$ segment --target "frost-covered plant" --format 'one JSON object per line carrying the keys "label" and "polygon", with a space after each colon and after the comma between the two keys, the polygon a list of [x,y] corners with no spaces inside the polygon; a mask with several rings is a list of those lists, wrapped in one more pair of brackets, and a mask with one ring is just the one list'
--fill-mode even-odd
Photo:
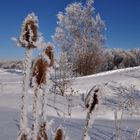
{"label": "frost-covered plant", "polygon": [[[139,104],[140,106],[140,91],[136,89],[136,87],[135,86],[131,84],[132,85],[125,86],[121,84],[117,85],[116,82],[114,86],[113,84],[108,84],[108,87],[111,88],[114,93],[116,97],[112,102],[111,101],[110,107],[114,107],[112,109],[120,111],[120,110],[124,110],[125,112],[130,114],[131,115],[136,115],[140,113]],[[110,99],[106,97],[108,102],[109,100],[110,102]]]}
{"label": "frost-covered plant", "polygon": [[132,137],[132,140],[138,140],[138,137],[140,137],[140,128],[136,130]]}
{"label": "frost-covered plant", "polygon": [[23,23],[22,28],[21,34],[18,40],[17,41],[18,44],[16,45],[20,45],[18,46],[26,48],[28,49],[35,48],[43,47],[41,45],[44,43],[43,38],[41,32],[38,31],[39,26],[38,23],[38,17],[34,15],[36,14],[32,13],[28,15],[25,19]]}
{"label": "frost-covered plant", "polygon": [[24,70],[23,83],[22,87],[21,104],[20,124],[20,133],[18,139],[20,140],[24,138],[26,140],[28,136],[28,130],[27,113],[27,104],[26,99],[27,101],[27,96],[29,85],[30,74],[31,66],[31,62],[32,50],[33,48],[37,48],[37,44],[36,44],[38,40],[38,19],[35,15],[34,13],[30,13],[25,19],[23,23],[21,34],[18,41],[17,45],[21,44],[19,45],[24,48],[25,48],[25,56],[23,64]]}
{"label": "frost-covered plant", "polygon": [[69,92],[70,93],[66,94],[66,98],[68,106],[68,115],[71,119],[72,111],[73,99],[74,95],[75,95],[79,92],[77,91],[76,91],[71,87]]}
{"label": "frost-covered plant", "polygon": [[84,129],[83,134],[82,140],[90,140],[90,136],[88,134],[88,129],[91,128],[91,127],[93,124],[95,117],[96,117],[97,109],[99,105],[99,99],[101,95],[101,88],[98,86],[94,86],[88,93],[86,98],[85,100],[85,104],[87,111],[86,121]]}
{"label": "frost-covered plant", "polygon": [[58,67],[55,61],[54,67],[54,71],[53,76],[50,77],[52,78],[50,78],[52,82],[52,86],[50,90],[50,92],[54,94],[53,103],[53,107],[55,108],[56,101],[56,97],[58,93],[57,92],[57,84],[56,79],[57,81],[57,74],[56,76]]}
{"label": "frost-covered plant", "polygon": [[23,24],[21,35],[19,39],[19,41],[22,47],[28,48],[28,49],[32,48],[36,48],[35,41],[36,43],[38,35],[37,32],[38,24],[38,20],[36,16],[32,13],[33,14],[28,15]]}
{"label": "frost-covered plant", "polygon": [[46,140],[47,136],[46,132],[46,113],[45,115],[46,109],[45,94],[45,89],[47,82],[48,84],[48,79],[49,67],[51,67],[53,65],[54,57],[53,47],[49,45],[43,52],[36,61],[34,65],[33,64],[32,79],[32,84],[34,91],[33,108],[33,116],[32,133],[32,137],[33,139],[40,138],[44,140]]}
{"label": "frost-covered plant", "polygon": [[[116,95],[116,97],[114,101],[111,101],[111,107],[114,111],[114,115],[115,129],[116,140],[118,140],[122,138],[121,130],[121,126],[123,121],[124,114],[127,113],[132,116],[135,115],[139,115],[140,113],[140,108],[139,110],[140,102],[140,91],[136,89],[134,85],[128,85],[128,87],[124,86],[120,84],[117,87],[113,85],[108,85],[113,91]],[[113,102],[114,104],[113,106],[112,104]],[[112,108],[113,107],[115,108]]]}
{"label": "frost-covered plant", "polygon": [[54,66],[54,76],[51,76],[51,78],[53,85],[52,90],[55,94],[59,94],[63,96],[65,95],[72,82],[72,81],[74,78],[73,71],[72,73],[72,68],[69,62],[68,61],[66,54],[67,53],[61,52],[60,59],[57,66]]}

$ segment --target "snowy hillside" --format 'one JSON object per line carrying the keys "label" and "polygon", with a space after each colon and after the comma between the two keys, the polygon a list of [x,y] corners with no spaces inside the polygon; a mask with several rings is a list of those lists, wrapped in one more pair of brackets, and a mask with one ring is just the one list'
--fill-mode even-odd
{"label": "snowy hillside", "polygon": [[[48,124],[52,129],[53,132],[60,124],[65,128],[65,133],[69,138],[71,140],[81,140],[82,138],[83,129],[85,122],[86,114],[86,110],[84,106],[83,99],[87,93],[94,85],[99,84],[102,88],[102,94],[101,96],[102,100],[98,110],[96,118],[92,128],[90,129],[89,133],[91,140],[115,140],[115,132],[114,111],[117,110],[119,114],[119,108],[121,104],[120,101],[128,101],[130,97],[131,93],[133,93],[132,97],[137,105],[140,105],[140,67],[136,67],[134,68],[130,68],[121,70],[117,70],[84,77],[80,77],[74,80],[72,84],[72,88],[77,91],[75,95],[72,96],[72,102],[71,119],[68,115],[68,105],[66,97],[64,97],[57,95],[56,98],[56,102],[54,106],[54,95],[48,92],[48,98],[46,112],[49,120]],[[5,70],[1,69],[0,72],[0,140],[14,140],[18,137],[19,121],[20,95],[21,91],[22,77],[22,72],[14,70]],[[139,108],[132,108],[130,109],[125,109],[123,117],[123,120],[121,124],[121,130],[122,140],[132,140],[133,135],[135,134],[140,127],[140,115]],[[28,116],[29,122],[31,125],[32,93],[32,88],[29,91],[28,105],[29,104],[28,112],[29,112]],[[140,139],[140,134],[137,138]],[[48,127],[48,132],[50,130]]]}

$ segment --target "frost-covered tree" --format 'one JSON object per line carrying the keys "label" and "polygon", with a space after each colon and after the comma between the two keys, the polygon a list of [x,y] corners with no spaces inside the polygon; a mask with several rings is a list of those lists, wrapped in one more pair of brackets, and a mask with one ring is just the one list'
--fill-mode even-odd
{"label": "frost-covered tree", "polygon": [[105,54],[105,62],[103,66],[103,69],[101,70],[105,71],[110,70],[123,68],[132,67],[138,66],[140,63],[139,64],[140,60],[140,50],[138,49],[133,49],[129,50],[129,49],[127,50],[115,48],[116,49],[106,49]]}
{"label": "frost-covered tree", "polygon": [[[100,66],[103,60],[103,53],[104,39],[103,32],[105,28],[104,22],[101,19],[100,15],[98,13],[96,16],[93,6],[94,1],[92,0],[87,0],[86,5],[82,5],[82,3],[73,3],[69,5],[66,7],[64,12],[59,12],[57,16],[58,18],[57,26],[56,31],[53,37],[56,44],[59,47],[65,52],[67,53],[68,59],[68,60],[72,62],[73,66],[73,70],[81,74],[82,75],[86,75],[100,70]],[[90,72],[85,72],[85,71],[89,71]]]}
{"label": "frost-covered tree", "polygon": [[138,48],[134,48],[136,49],[132,49],[129,51],[133,54],[134,54],[135,57],[137,61],[138,65],[140,65],[140,49]]}
{"label": "frost-covered tree", "polygon": [[27,119],[27,96],[29,85],[30,74],[32,57],[32,50],[33,48],[37,48],[40,41],[41,41],[40,38],[41,37],[38,31],[38,19],[35,15],[34,13],[30,13],[25,19],[23,23],[22,28],[21,34],[17,42],[17,46],[18,45],[21,47],[25,48],[25,56],[23,64],[24,73],[23,78],[22,92],[21,99],[21,106],[20,123],[20,133],[18,139],[19,140],[27,140],[29,136],[29,131]]}

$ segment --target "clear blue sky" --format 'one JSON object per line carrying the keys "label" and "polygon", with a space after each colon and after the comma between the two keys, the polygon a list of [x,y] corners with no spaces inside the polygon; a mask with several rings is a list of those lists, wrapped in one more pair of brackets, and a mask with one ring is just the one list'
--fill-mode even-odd
{"label": "clear blue sky", "polygon": [[[69,4],[77,0],[1,0],[0,1],[0,59],[4,59],[9,58],[11,59],[22,58],[24,54],[24,50],[23,49],[14,47],[14,43],[10,40],[12,36],[18,37],[20,35],[21,27],[22,23],[24,19],[29,13],[34,12],[39,18],[40,31],[42,32],[46,40],[47,41],[51,41],[51,37],[54,33],[56,25],[56,14],[60,11],[64,11],[64,8]],[[106,24],[107,30],[105,34],[107,38],[106,46],[109,48],[136,48],[140,47],[140,0],[95,0],[95,8],[96,12],[99,12],[103,20],[104,20]],[[83,1],[85,4],[85,0],[78,0],[76,1]]]}

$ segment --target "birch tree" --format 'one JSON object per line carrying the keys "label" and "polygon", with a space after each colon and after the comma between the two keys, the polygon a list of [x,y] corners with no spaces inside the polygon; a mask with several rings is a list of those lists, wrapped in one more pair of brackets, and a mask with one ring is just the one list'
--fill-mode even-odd
{"label": "birch tree", "polygon": [[105,38],[103,34],[104,33],[105,25],[101,18],[99,14],[95,14],[95,11],[93,6],[94,2],[93,0],[87,0],[86,4],[84,5],[81,3],[73,3],[71,4],[66,7],[64,12],[59,12],[57,16],[58,20],[56,29],[55,33],[53,37],[54,41],[56,44],[56,46],[60,47],[63,51],[67,53],[68,59],[73,65],[74,70],[82,75],[86,75],[92,73],[94,73],[100,70],[101,63],[103,62],[103,51]]}

